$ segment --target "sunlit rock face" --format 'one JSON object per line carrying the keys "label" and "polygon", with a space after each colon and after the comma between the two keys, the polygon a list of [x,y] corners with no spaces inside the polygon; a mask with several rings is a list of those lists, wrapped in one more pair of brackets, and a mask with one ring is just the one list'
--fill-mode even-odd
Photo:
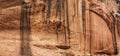
{"label": "sunlit rock face", "polygon": [[[105,0],[105,2],[97,1],[99,0],[94,0],[93,2],[89,0],[86,0],[84,5],[82,0],[68,0],[66,3],[66,0],[37,0],[33,2],[32,1],[34,0],[25,0],[24,2],[26,4],[21,4],[23,3],[21,0],[0,0],[0,46],[0,56],[23,56],[21,55],[27,56],[31,56],[28,54],[31,54],[33,56],[67,56],[65,55],[72,56],[84,56],[82,55],[89,56],[90,54],[95,55],[104,55],[108,56],[112,54],[114,55],[114,50],[115,46],[119,47],[117,48],[118,52],[120,50],[119,45],[119,39],[120,35],[119,31],[120,31],[119,17],[114,17],[118,19],[115,28],[115,32],[114,31],[112,33],[110,28],[112,25],[112,30],[113,28],[113,19],[115,19],[111,16],[110,12],[114,11],[113,16],[117,14],[118,15],[120,14],[114,12],[118,11],[119,11],[116,3],[115,6],[113,1],[113,4],[114,8],[110,7],[111,4],[109,4],[110,1]],[[23,12],[22,9],[26,11],[28,13],[26,17],[30,19],[30,25],[31,31],[29,32],[27,32],[30,37],[29,36],[30,41],[26,40],[29,38],[25,37],[24,43],[28,43],[26,44],[21,43],[23,42],[21,35],[21,31],[20,26],[21,28],[21,19],[24,18],[25,20],[25,17],[21,16]],[[27,47],[30,47],[30,52],[21,53],[22,51],[21,45],[23,45],[23,49],[24,47],[27,52],[29,48]],[[116,41],[113,39],[114,33],[116,33]],[[26,33],[22,33],[24,35],[22,36],[27,35]],[[112,45],[116,42],[117,44],[118,45]],[[27,6],[31,8],[26,9],[26,8]],[[26,30],[22,30],[24,31],[28,30],[29,29],[25,28]],[[84,9],[83,5],[84,6],[86,7]],[[108,8],[112,8],[113,9],[108,9]],[[93,11],[97,11],[96,13],[94,12]],[[26,6],[26,7],[22,7],[22,6]],[[27,21],[26,19],[25,23]],[[110,5],[105,5],[108,4]],[[22,26],[25,27],[27,26]],[[91,5],[92,3],[92,7]]]}

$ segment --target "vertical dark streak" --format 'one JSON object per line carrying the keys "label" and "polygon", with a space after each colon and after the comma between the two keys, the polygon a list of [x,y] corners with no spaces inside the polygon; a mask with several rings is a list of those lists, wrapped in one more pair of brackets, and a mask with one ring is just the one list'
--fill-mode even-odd
{"label": "vertical dark streak", "polygon": [[58,33],[58,29],[57,24],[55,24],[56,28],[56,29],[57,41],[58,43],[58,37],[59,39]]}
{"label": "vertical dark streak", "polygon": [[[92,14],[90,10],[89,13],[89,21],[90,19],[89,23],[91,24],[89,24],[90,28],[90,56],[92,56]],[[92,0],[90,0],[90,3],[92,3]],[[91,9],[91,7],[88,8]],[[90,7],[90,4],[89,5]]]}
{"label": "vertical dark streak", "polygon": [[62,0],[62,12],[63,16],[62,14],[63,18],[63,22],[64,26],[63,25],[64,29],[64,34],[65,40],[65,44],[67,44],[67,37],[66,32],[65,19],[65,12],[64,14],[65,10],[65,5],[64,7],[65,3],[65,0]]}
{"label": "vertical dark streak", "polygon": [[23,29],[23,22],[24,22],[23,18],[25,13],[24,12],[24,8],[23,10],[24,6],[23,6],[25,2],[23,0],[22,2],[21,8],[21,12],[20,25],[20,30],[21,42],[21,56],[23,56],[23,47],[22,47],[24,42],[22,41],[24,40],[23,36],[24,32],[22,31]]}
{"label": "vertical dark streak", "polygon": [[51,12],[51,4],[52,6],[51,1],[53,0],[48,0],[48,7],[47,18],[50,18]]}
{"label": "vertical dark streak", "polygon": [[[57,14],[60,13],[61,14],[60,9],[61,11],[60,5],[60,1],[58,0],[56,0],[56,17],[58,16],[59,20],[60,18],[61,20],[61,15],[57,16],[59,15]],[[59,35],[58,37],[59,34],[59,30],[58,32],[59,28],[58,30],[59,26],[60,25],[56,24],[56,28],[57,40],[58,42]]]}
{"label": "vertical dark streak", "polygon": [[68,0],[66,0],[66,13],[67,25],[67,30],[68,34],[69,44],[70,46],[70,31],[69,22],[69,18],[68,13],[69,15],[68,10]]}
{"label": "vertical dark streak", "polygon": [[56,15],[57,17],[59,12],[60,6],[60,1],[58,0],[56,0]]}
{"label": "vertical dark streak", "polygon": [[[64,29],[65,39],[65,44],[67,44],[67,38],[66,31],[66,27],[64,25]],[[65,24],[65,20],[63,23]]]}
{"label": "vertical dark streak", "polygon": [[91,56],[92,52],[92,19],[91,15],[92,17],[91,13],[92,15],[91,11],[89,16],[90,18],[90,56]]}
{"label": "vertical dark streak", "polygon": [[[44,24],[46,20],[44,19],[46,19],[45,16],[46,5],[43,5],[42,12],[43,22]],[[46,3],[46,0],[42,1],[45,3]]]}
{"label": "vertical dark streak", "polygon": [[61,21],[61,15],[62,17],[61,13],[62,15],[62,8],[63,10],[62,5],[62,0],[60,0],[60,12],[59,10],[60,19]]}
{"label": "vertical dark streak", "polygon": [[64,9],[64,4],[65,0],[62,0],[62,9]]}
{"label": "vertical dark streak", "polygon": [[117,19],[111,14],[113,18],[113,31],[112,29],[113,38],[112,36],[113,41],[114,53],[116,56],[118,54],[118,50],[117,43],[116,37],[117,39],[116,34],[116,23]]}
{"label": "vertical dark streak", "polygon": [[[63,23],[65,26],[65,19],[64,15],[65,17],[64,12],[65,12],[64,8],[64,4],[65,0],[56,0],[56,9],[55,7],[56,11],[56,16],[57,18],[57,15],[60,20],[60,22],[62,22],[61,19],[63,18],[64,19]],[[60,26],[56,24],[56,29],[57,41],[60,40],[58,38],[60,37],[58,36],[59,34],[59,30],[58,32],[59,27]],[[67,44],[67,39],[66,36],[67,38],[66,33],[66,27],[64,26],[63,25],[64,29],[64,34],[65,40],[65,44]]]}
{"label": "vertical dark streak", "polygon": [[86,37],[86,29],[85,22],[86,24],[85,17],[85,0],[82,0],[82,15],[83,27],[83,33],[85,39]]}
{"label": "vertical dark streak", "polygon": [[30,24],[30,17],[29,19],[30,15],[29,17],[30,14],[28,13],[29,9],[29,5],[28,7],[27,4],[23,1],[22,0],[22,4],[21,7],[22,5],[21,10],[20,24],[20,30],[21,44],[21,56],[32,56],[31,50],[30,47],[30,42],[29,44],[30,38],[30,31],[31,33]]}
{"label": "vertical dark streak", "polygon": [[[83,33],[84,39],[86,42],[86,26],[85,13],[85,7],[86,3],[85,5],[85,0],[82,0],[82,21]],[[87,45],[86,44],[86,43],[84,43],[84,47]],[[85,48],[84,48],[84,52],[85,52]]]}

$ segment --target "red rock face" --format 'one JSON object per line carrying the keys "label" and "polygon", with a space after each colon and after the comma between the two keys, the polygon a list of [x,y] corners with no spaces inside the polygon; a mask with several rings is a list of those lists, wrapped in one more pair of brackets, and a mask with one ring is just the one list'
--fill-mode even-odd
{"label": "red rock face", "polygon": [[[93,51],[97,51],[98,48],[98,52],[100,50],[104,50],[105,49],[109,46],[112,46],[113,41],[112,43],[113,39],[112,41],[112,34],[105,21],[97,15],[96,14],[92,14],[91,17],[92,21],[91,22],[91,26],[92,30],[91,28],[91,33],[92,37],[91,35],[92,41],[91,39],[92,45],[93,49],[94,47]],[[107,44],[111,44],[112,45],[107,45]],[[109,51],[111,51],[110,49]],[[97,18],[97,19],[96,20],[96,18]],[[95,40],[95,41],[94,42],[94,40]]]}
{"label": "red rock face", "polygon": [[[40,0],[42,1],[36,0],[36,2],[35,3],[31,3],[32,0],[25,0],[26,4],[27,2],[31,2],[26,6],[31,6],[31,10],[28,12],[32,13],[29,15],[31,31],[29,35],[30,37],[29,36],[30,41],[28,41],[27,35],[24,39],[26,40],[22,41],[21,38],[22,38],[20,34],[21,33],[20,29],[21,25],[20,19],[21,21],[21,13],[23,13],[21,5],[17,1],[12,0],[8,1],[9,2],[3,1],[1,0],[0,3],[0,46],[0,56],[19,56],[23,55],[28,56],[32,55],[33,56],[62,56],[60,55],[67,56],[65,55],[72,56],[81,56],[85,55],[89,56],[90,54],[93,55],[108,55],[108,56],[112,54],[114,55],[115,50],[114,49],[116,45],[114,45],[115,43],[116,42],[118,48],[117,47],[118,52],[120,50],[119,45],[119,36],[120,34],[118,33],[120,28],[116,26],[119,26],[119,24],[115,25],[115,30],[113,29],[114,25],[114,23],[112,15],[108,13],[107,9],[104,8],[106,8],[104,3],[102,4],[96,0],[92,3],[91,2],[86,0],[85,3],[86,1],[84,12],[85,10],[85,14],[82,14],[82,5],[83,5],[81,0],[68,0],[68,2],[66,5],[66,0],[64,0],[64,3],[62,2],[63,0],[59,0],[59,2],[56,1],[58,0],[51,0],[51,4],[49,0]],[[115,40],[113,37],[115,32],[116,34],[116,41]],[[25,31],[29,30],[26,27]],[[22,50],[21,45],[24,49],[25,50]],[[7,2],[12,3],[8,5],[7,4],[9,3]],[[24,37],[24,34],[29,33],[27,32],[23,34]],[[20,52],[24,51],[24,54]],[[84,20],[83,22],[83,17],[85,17]],[[24,45],[22,46],[23,43],[21,42],[24,42]]]}
{"label": "red rock face", "polygon": [[[92,39],[91,38],[92,42],[91,48],[94,48],[92,49],[91,49],[93,53],[100,52],[104,52],[105,53],[109,52],[110,53],[114,53],[114,46],[115,45],[111,44],[110,43],[114,43],[115,42],[119,43],[119,38],[118,40],[119,37],[117,33],[116,34],[117,38],[116,36],[117,40],[118,41],[114,41],[112,38],[114,34],[110,31],[112,30],[108,28],[111,26],[109,24],[113,25],[110,23],[113,23],[113,19],[115,18],[111,18],[110,14],[106,14],[107,10],[106,12],[105,8],[102,7],[101,9],[101,5],[96,5],[98,6],[92,7],[92,10],[90,9],[91,10],[89,14],[88,12],[90,11],[86,11],[87,17],[88,15],[87,19],[88,20],[87,23],[88,21],[91,25],[91,27],[90,25],[88,29],[91,28],[93,29],[89,29],[92,31],[89,31],[93,33],[88,37],[90,37],[91,35]],[[97,10],[97,12],[95,13],[92,11]],[[100,12],[99,10],[104,10]],[[92,23],[89,22],[90,21],[90,20],[90,18]],[[88,43],[89,46],[89,42],[91,41],[86,42]],[[100,13],[101,15],[102,16],[99,15]],[[103,19],[107,18],[106,19],[106,20]],[[110,44],[108,45],[107,46],[108,43]],[[98,15],[97,13],[98,11]],[[115,32],[117,32],[116,30]],[[88,46],[87,48],[89,48]],[[89,38],[88,39],[89,41]],[[119,47],[119,44],[118,45]]]}

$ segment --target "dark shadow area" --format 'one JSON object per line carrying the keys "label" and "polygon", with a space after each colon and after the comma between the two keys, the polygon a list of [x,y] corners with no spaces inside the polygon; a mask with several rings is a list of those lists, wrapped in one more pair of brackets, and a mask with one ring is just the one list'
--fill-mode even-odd
{"label": "dark shadow area", "polygon": [[30,47],[30,42],[29,44],[30,40],[31,29],[30,24],[30,13],[27,12],[30,11],[30,6],[28,6],[23,0],[22,2],[21,14],[20,23],[20,29],[21,43],[21,56],[32,56],[31,48]]}

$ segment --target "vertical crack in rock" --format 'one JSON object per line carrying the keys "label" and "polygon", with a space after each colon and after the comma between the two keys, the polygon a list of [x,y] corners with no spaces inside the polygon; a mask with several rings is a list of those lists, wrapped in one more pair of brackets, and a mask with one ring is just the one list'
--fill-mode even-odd
{"label": "vertical crack in rock", "polygon": [[[85,7],[86,3],[85,5],[85,0],[82,0],[82,23],[83,31],[84,41],[86,41],[86,26],[85,13]],[[84,43],[84,46],[86,46],[86,43]],[[84,51],[85,53],[85,48]]]}
{"label": "vertical crack in rock", "polygon": [[70,46],[70,31],[69,22],[69,18],[68,7],[68,0],[66,0],[66,14],[67,26],[67,30],[68,36],[69,44]]}
{"label": "vertical crack in rock", "polygon": [[[63,17],[63,21],[64,19],[63,24],[66,25],[62,27],[64,27],[64,33],[65,39],[62,39],[66,41],[64,42],[66,43],[55,46],[61,49],[66,50],[70,48],[70,29],[69,25],[70,27],[69,23],[69,19],[68,6],[68,0],[63,1],[64,0],[60,0],[62,1],[59,1],[60,2],[59,7],[60,5],[59,9],[60,8],[59,10],[58,7],[55,9],[58,9],[58,11],[55,12],[59,14],[57,15],[59,19],[60,17],[62,19],[60,15],[60,13]],[[61,38],[63,38],[58,36],[59,34],[59,28],[60,28],[59,24],[56,24],[56,29],[57,27],[56,31],[57,37],[57,41],[61,39],[58,39],[58,37]],[[57,23],[62,23],[61,19],[60,22],[58,20]],[[56,1],[57,3],[59,2],[57,1]],[[55,5],[57,6],[59,5]],[[65,8],[64,6],[65,4]],[[65,3],[64,4],[64,2],[65,2]],[[65,13],[64,14],[64,12],[65,12]]]}
{"label": "vertical crack in rock", "polygon": [[[64,7],[65,3],[65,0],[62,0],[62,10],[63,8],[62,12],[63,20],[63,24],[65,25],[65,12],[64,14],[65,10],[65,5]],[[66,40],[67,42],[67,39],[66,28],[64,25],[64,35],[65,39],[64,37],[65,41],[65,44],[67,44]]]}
{"label": "vertical crack in rock", "polygon": [[[56,0],[56,17],[57,17],[59,12],[60,6],[60,1],[58,0]],[[58,37],[59,33],[58,28],[59,27],[57,23],[56,25],[56,29],[57,41],[58,43],[58,41],[59,35]]]}
{"label": "vertical crack in rock", "polygon": [[[59,35],[62,33],[59,31],[62,26],[62,23],[64,24],[65,23],[61,21],[63,20],[62,19],[64,20],[64,0],[56,0],[56,6],[55,4],[56,8],[55,7],[56,11],[56,17],[57,17],[59,21],[57,21],[56,25],[56,29],[57,41],[58,42]],[[66,43],[66,31],[64,26],[64,31],[65,35],[64,33],[65,37],[64,35],[65,39],[65,45]]]}
{"label": "vertical crack in rock", "polygon": [[68,10],[68,0],[65,1],[66,3],[65,2],[66,6],[66,18],[67,28],[68,40],[69,42],[68,42],[70,46],[70,33],[69,21],[69,17],[68,13],[69,15]]}
{"label": "vertical crack in rock", "polygon": [[85,0],[82,0],[82,18],[83,24],[82,22],[83,26],[83,33],[85,39],[86,37],[86,27],[85,14]]}
{"label": "vertical crack in rock", "polygon": [[48,7],[47,18],[50,18],[51,13],[51,9],[52,3],[51,5],[52,0],[48,0]]}
{"label": "vertical crack in rock", "polygon": [[117,55],[118,53],[117,41],[116,37],[117,39],[116,34],[116,21],[117,21],[115,17],[113,16],[112,15],[113,19],[113,27],[112,32],[113,36],[112,37],[114,50],[114,54]]}
{"label": "vertical crack in rock", "polygon": [[57,15],[61,16],[61,3],[62,5],[61,1],[63,0],[56,0],[56,16],[59,16]]}
{"label": "vertical crack in rock", "polygon": [[20,30],[21,44],[21,56],[32,56],[31,50],[30,47],[30,42],[29,44],[30,40],[30,35],[31,31],[30,22],[30,15],[29,10],[30,12],[30,6],[25,3],[25,1],[22,1],[22,6],[21,4],[22,8],[21,6],[21,12],[20,25]]}
{"label": "vertical crack in rock", "polygon": [[[92,15],[90,14],[92,14],[89,10],[89,15],[90,21],[89,19],[90,23],[89,21],[90,29],[90,49],[89,47],[90,51],[90,56],[92,53]],[[90,2],[92,2],[91,0]],[[91,7],[90,6],[90,8],[91,8]]]}

